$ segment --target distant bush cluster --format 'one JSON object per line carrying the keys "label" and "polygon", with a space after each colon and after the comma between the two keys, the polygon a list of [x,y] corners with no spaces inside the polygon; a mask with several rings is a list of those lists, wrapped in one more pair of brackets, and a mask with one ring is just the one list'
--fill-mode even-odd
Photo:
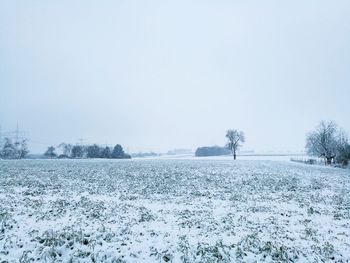
{"label": "distant bush cluster", "polygon": [[160,154],[153,152],[138,152],[140,153],[135,153],[131,154],[132,157],[139,158],[151,157],[155,157],[160,156]]}
{"label": "distant bush cluster", "polygon": [[48,148],[44,154],[45,157],[53,159],[54,158],[76,158],[74,159],[81,158],[94,158],[117,159],[131,159],[130,155],[124,152],[123,148],[119,143],[113,148],[106,146],[107,147],[102,147],[96,144],[90,145],[74,145],[62,143],[58,147],[62,152],[62,154],[56,154],[56,148],[53,146],[48,147]]}
{"label": "distant bush cluster", "polygon": [[227,155],[231,154],[231,152],[228,148],[224,147],[216,146],[209,146],[205,147],[201,147],[197,148],[195,152],[195,156],[199,157],[212,156],[218,156]]}
{"label": "distant bush cluster", "polygon": [[310,165],[316,164],[320,164],[323,162],[317,159],[309,158],[291,158],[290,160],[293,162],[295,162],[307,164],[312,164]]}
{"label": "distant bush cluster", "polygon": [[29,152],[27,144],[27,140],[25,139],[13,141],[12,139],[5,137],[3,141],[1,142],[0,147],[0,158],[5,159],[20,159],[25,158],[28,154]]}

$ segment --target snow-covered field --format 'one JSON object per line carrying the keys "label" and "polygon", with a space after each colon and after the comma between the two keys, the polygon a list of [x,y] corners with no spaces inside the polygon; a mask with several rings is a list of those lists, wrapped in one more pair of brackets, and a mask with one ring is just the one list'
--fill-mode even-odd
{"label": "snow-covered field", "polygon": [[350,170],[305,165],[283,161],[267,161],[191,159],[187,160],[131,160],[115,161],[93,160],[54,160],[0,161],[0,262],[201,262],[350,262]]}

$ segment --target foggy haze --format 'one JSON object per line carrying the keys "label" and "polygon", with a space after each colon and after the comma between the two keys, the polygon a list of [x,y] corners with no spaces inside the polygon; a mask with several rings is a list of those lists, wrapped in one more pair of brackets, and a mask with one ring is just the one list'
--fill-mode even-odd
{"label": "foggy haze", "polygon": [[242,150],[269,151],[304,151],[305,135],[322,119],[333,120],[346,130],[350,130],[349,84],[350,80],[350,1],[219,1],[0,1],[0,124],[3,132],[15,129],[18,122],[20,129],[26,131],[31,152],[41,153],[50,145],[57,145],[62,142],[76,143],[81,137],[86,143],[122,144],[127,151],[165,151],[175,148],[192,148],[207,145],[224,145],[226,130],[232,128],[244,131],[247,139]]}

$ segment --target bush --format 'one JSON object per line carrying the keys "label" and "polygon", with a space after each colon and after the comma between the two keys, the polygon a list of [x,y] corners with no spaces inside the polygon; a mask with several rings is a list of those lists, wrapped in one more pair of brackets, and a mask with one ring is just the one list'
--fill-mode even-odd
{"label": "bush", "polygon": [[196,149],[195,156],[199,157],[202,156],[217,156],[228,155],[231,153],[228,148],[223,147],[215,146],[212,146],[208,147],[200,147]]}
{"label": "bush", "polygon": [[335,159],[335,161],[336,163],[341,165],[342,166],[348,166],[350,158],[350,145],[348,144],[338,148],[338,153]]}

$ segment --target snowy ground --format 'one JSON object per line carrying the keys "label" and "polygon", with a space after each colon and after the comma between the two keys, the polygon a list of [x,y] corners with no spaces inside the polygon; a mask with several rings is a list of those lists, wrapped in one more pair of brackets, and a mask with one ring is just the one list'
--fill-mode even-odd
{"label": "snowy ground", "polygon": [[305,165],[283,161],[214,160],[200,159],[196,160],[126,160],[122,161],[84,160],[56,160],[0,161],[0,262],[188,262],[350,262],[350,170]]}

